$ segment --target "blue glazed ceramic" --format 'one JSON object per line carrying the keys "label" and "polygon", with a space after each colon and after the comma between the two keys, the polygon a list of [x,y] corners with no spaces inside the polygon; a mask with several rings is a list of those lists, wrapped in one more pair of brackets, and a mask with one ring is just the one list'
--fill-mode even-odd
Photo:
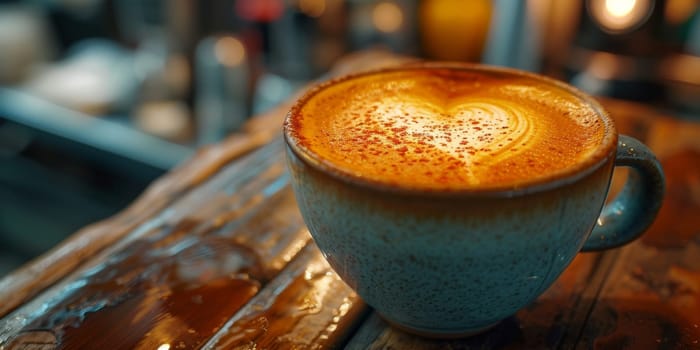
{"label": "blue glazed ceramic", "polygon": [[[291,133],[289,120],[294,118],[299,108],[319,90],[337,82],[331,81],[304,96],[290,112],[285,127],[288,165],[300,210],[318,247],[341,278],[388,321],[399,328],[419,334],[436,337],[452,337],[473,334],[487,329],[533,301],[561,274],[579,251],[612,248],[633,240],[653,221],[663,198],[664,181],[661,169],[654,156],[636,140],[617,134],[609,116],[593,99],[567,87],[574,94],[579,95],[596,109],[608,129],[603,150],[594,164],[584,164],[572,175],[511,191],[476,191],[430,192],[373,184],[337,171],[332,165],[310,154]],[[615,164],[629,166],[635,169],[620,197],[603,208]],[[466,66],[455,68],[454,69],[492,69],[482,66]]]}

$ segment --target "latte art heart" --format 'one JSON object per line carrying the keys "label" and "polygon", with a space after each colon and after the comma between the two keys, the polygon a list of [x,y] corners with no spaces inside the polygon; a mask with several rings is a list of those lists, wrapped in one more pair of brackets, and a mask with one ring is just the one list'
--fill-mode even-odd
{"label": "latte art heart", "polygon": [[332,166],[346,175],[386,185],[429,190],[499,189],[514,188],[565,172],[591,156],[601,142],[606,127],[595,110],[572,93],[536,79],[523,76],[503,76],[490,72],[448,70],[441,71],[416,69],[411,71],[401,71],[356,77],[322,90],[305,101],[285,126],[301,141],[300,145],[322,162]]}
{"label": "latte art heart", "polygon": [[[511,106],[505,101],[482,99],[471,101],[464,101],[446,108],[426,103],[417,103],[409,101],[405,97],[401,99],[386,99],[377,105],[372,117],[354,120],[355,128],[365,128],[369,126],[374,130],[384,130],[384,133],[374,133],[370,143],[379,144],[388,149],[394,148],[410,164],[412,156],[405,153],[419,154],[422,158],[432,155],[449,159],[455,164],[460,164],[453,169],[454,175],[473,185],[480,184],[479,164],[483,164],[487,158],[502,157],[503,152],[522,152],[527,149],[526,145],[534,136],[533,127],[525,116],[525,111],[517,106]],[[432,172],[428,170],[424,174]]]}

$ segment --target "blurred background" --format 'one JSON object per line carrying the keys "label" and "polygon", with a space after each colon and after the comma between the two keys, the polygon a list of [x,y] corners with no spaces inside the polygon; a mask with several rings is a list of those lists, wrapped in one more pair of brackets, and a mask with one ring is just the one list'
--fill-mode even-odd
{"label": "blurred background", "polygon": [[0,0],[0,276],[43,252],[78,229],[123,209],[153,180],[192,155],[198,147],[218,141],[241,126],[246,119],[277,104],[302,85],[323,75],[336,60],[352,51],[374,48],[431,59],[479,62],[521,68],[559,78],[593,94],[651,104],[686,119],[700,117],[700,0],[469,0],[145,0]]}

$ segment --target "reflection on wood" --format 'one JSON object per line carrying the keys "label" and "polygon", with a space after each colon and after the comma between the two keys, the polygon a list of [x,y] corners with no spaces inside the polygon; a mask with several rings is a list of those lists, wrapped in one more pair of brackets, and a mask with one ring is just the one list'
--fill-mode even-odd
{"label": "reflection on wood", "polygon": [[9,349],[22,348],[37,331],[50,332],[55,338],[54,348],[108,348],[153,349],[163,344],[170,344],[175,348],[189,349],[199,347],[253,296],[267,280],[279,272],[309,241],[282,166],[281,143],[277,141],[265,147],[240,163],[229,166],[166,211],[168,215],[157,217],[148,230],[134,232],[110,253],[96,259],[90,266],[67,281],[49,290],[37,300],[16,311],[0,323],[0,344],[6,342]]}
{"label": "reflection on wood", "polygon": [[335,347],[342,342],[366,309],[362,301],[332,270],[314,244],[309,244],[296,260],[272,282],[263,289],[250,303],[231,319],[223,329],[203,349],[269,349],[273,348],[322,349]]}
{"label": "reflection on wood", "polygon": [[700,245],[693,243],[682,249],[682,255],[647,246],[641,241],[626,249],[612,273],[596,305],[581,339],[581,347],[594,346],[599,349],[695,349],[700,348],[700,265],[697,260],[700,255]]}
{"label": "reflection on wood", "polygon": [[200,183],[230,161],[262,145],[271,139],[266,133],[240,135],[229,138],[216,148],[212,147],[200,150],[197,156],[155,182],[129,207],[115,216],[81,230],[45,254],[0,280],[0,317],[63,277],[91,257],[123,237]]}

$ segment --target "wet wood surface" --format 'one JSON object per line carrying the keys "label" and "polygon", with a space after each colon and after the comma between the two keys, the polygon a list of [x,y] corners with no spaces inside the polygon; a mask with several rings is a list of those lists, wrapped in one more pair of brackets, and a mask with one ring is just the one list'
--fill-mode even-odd
{"label": "wet wood surface", "polygon": [[[39,258],[34,260],[0,280],[0,317],[54,283],[108,247],[134,231],[138,231],[174,203],[181,200],[188,193],[207,180],[231,162],[269,142],[281,133],[281,124],[284,116],[295,99],[309,87],[304,87],[288,100],[269,111],[248,120],[243,129],[235,133],[219,144],[200,149],[194,157],[150,185],[144,193],[127,208],[113,217],[84,228]],[[382,51],[370,51],[351,55],[338,62],[324,78],[336,76],[365,69],[377,68],[386,65],[396,64],[413,59],[396,56]]]}
{"label": "wet wood surface", "polygon": [[[49,253],[0,280],[0,349],[332,349],[700,349],[700,121],[682,120],[638,104],[603,99],[621,132],[644,140],[660,158],[667,176],[667,197],[656,222],[642,238],[621,248],[600,253],[579,254],[557,281],[538,300],[486,333],[466,339],[440,341],[418,337],[391,328],[336,276],[313,243],[296,208],[284,166],[279,126],[289,103],[251,121],[239,134],[207,149],[152,185],[133,205],[115,217],[82,230]],[[371,54],[352,58],[337,67],[336,74],[394,61],[384,55]],[[624,183],[624,170],[615,175],[614,189]]]}

